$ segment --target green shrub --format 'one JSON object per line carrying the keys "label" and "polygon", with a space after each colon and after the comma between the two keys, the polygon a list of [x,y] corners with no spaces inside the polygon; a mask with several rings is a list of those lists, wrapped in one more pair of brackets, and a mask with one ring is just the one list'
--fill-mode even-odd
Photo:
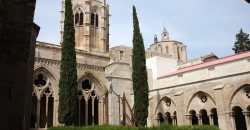
{"label": "green shrub", "polygon": [[194,125],[196,126],[178,126],[164,125],[156,127],[148,127],[150,128],[144,127],[138,127],[122,126],[115,126],[103,125],[101,126],[94,126],[78,127],[57,127],[49,128],[49,130],[219,130],[219,128],[214,126],[210,126],[206,125],[202,126]]}

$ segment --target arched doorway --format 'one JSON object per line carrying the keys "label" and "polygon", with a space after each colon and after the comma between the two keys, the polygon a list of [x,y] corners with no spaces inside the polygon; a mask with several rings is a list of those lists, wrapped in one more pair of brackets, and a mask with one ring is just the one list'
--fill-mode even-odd
{"label": "arched doorway", "polygon": [[246,126],[246,122],[245,117],[242,112],[243,111],[241,107],[237,106],[236,106],[232,108],[233,111],[235,120],[236,130],[247,130]]}
{"label": "arched doorway", "polygon": [[198,125],[198,119],[196,115],[196,112],[194,110],[190,110],[189,113],[191,117],[192,125]]}
{"label": "arched doorway", "polygon": [[209,122],[209,118],[207,114],[207,111],[205,109],[201,109],[200,112],[201,119],[202,123],[202,125],[209,125],[210,123]]}
{"label": "arched doorway", "polygon": [[47,128],[53,126],[54,110],[54,99],[52,85],[49,78],[48,77],[44,72],[39,72],[34,75],[33,86],[32,100],[31,117],[30,127],[33,128]]}
{"label": "arched doorway", "polygon": [[95,81],[93,81],[87,78],[83,78],[85,79],[80,80],[78,84],[78,122],[79,126],[94,125],[98,125],[101,123],[99,122],[100,116],[100,106],[99,99],[100,95],[97,94],[98,87],[97,86],[95,83]]}
{"label": "arched doorway", "polygon": [[217,109],[216,108],[212,108],[211,111],[211,116],[210,114],[211,118],[210,116],[212,122],[209,123],[212,124],[216,126],[219,126],[218,119]]}

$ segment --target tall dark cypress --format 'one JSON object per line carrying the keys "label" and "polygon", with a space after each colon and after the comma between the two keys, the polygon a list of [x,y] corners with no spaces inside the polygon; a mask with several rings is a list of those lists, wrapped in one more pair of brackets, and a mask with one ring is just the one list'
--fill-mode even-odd
{"label": "tall dark cypress", "polygon": [[75,43],[75,35],[74,24],[72,6],[71,0],[65,0],[65,13],[64,30],[61,54],[60,78],[59,83],[59,107],[58,111],[59,115],[58,114],[58,119],[60,123],[64,123],[66,125],[73,125],[76,120],[77,104],[77,75],[76,64]]}
{"label": "tall dark cypress", "polygon": [[146,68],[146,64],[145,51],[143,38],[141,32],[140,33],[139,22],[137,16],[136,9],[134,5],[133,8],[133,29],[134,27],[133,36],[133,48],[132,67],[133,71],[132,76],[133,83],[134,99],[134,118],[136,126],[145,126],[147,122],[148,112],[149,101],[148,100],[148,91],[149,93],[148,84],[147,73]]}

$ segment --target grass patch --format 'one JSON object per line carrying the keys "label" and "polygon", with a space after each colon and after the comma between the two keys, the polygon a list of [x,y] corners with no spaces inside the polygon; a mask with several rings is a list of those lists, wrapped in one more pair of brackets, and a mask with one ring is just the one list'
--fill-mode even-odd
{"label": "grass patch", "polygon": [[101,126],[94,126],[78,127],[70,127],[72,126],[64,127],[54,127],[47,129],[50,130],[219,130],[219,128],[214,126],[210,126],[206,125],[202,126],[194,125],[196,126],[170,126],[164,125],[156,127],[148,127],[150,128],[142,127],[138,127],[122,126],[113,126],[107,125],[103,125]]}

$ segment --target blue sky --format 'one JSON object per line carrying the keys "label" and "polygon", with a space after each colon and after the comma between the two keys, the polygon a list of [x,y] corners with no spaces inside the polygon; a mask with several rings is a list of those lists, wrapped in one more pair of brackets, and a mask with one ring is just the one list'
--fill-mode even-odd
{"label": "blue sky", "polygon": [[[243,32],[250,33],[250,5],[243,0],[107,0],[110,5],[110,44],[111,46],[121,45],[132,46],[132,34],[133,30],[132,25],[132,5],[136,6],[140,24],[140,28],[143,35],[146,48],[148,48],[153,41],[154,34],[158,34],[158,40],[164,25],[170,34],[170,39],[182,42],[187,45],[188,59],[193,58],[208,54],[213,52],[220,57],[222,57],[233,54],[232,48],[235,40],[235,34],[239,32],[240,28],[243,28]],[[60,38],[60,18],[61,0],[37,0],[37,3],[35,15],[35,21],[41,28],[38,40],[55,44],[59,44]]]}

